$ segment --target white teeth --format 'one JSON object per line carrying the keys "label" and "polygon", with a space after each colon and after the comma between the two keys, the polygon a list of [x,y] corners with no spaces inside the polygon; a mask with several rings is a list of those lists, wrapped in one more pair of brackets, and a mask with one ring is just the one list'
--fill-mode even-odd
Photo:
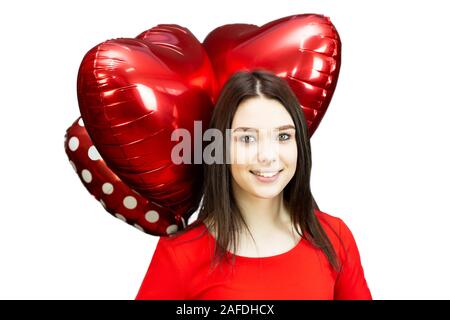
{"label": "white teeth", "polygon": [[279,171],[273,172],[269,172],[265,173],[252,171],[254,174],[260,176],[268,178],[272,177],[279,173]]}

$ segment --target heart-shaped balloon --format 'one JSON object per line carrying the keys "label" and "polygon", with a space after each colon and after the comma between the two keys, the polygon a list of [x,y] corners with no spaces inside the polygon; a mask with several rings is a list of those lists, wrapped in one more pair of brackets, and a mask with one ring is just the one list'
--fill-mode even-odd
{"label": "heart-shaped balloon", "polygon": [[[101,198],[108,211],[147,232],[156,235],[165,235],[185,226],[185,222],[196,209],[201,198],[202,176],[201,166],[194,164],[176,164],[171,161],[171,150],[178,141],[172,141],[171,134],[176,128],[185,128],[194,139],[194,120],[202,121],[202,133],[207,129],[214,104],[223,85],[234,72],[241,70],[265,69],[285,78],[296,95],[307,120],[311,136],[326,112],[336,86],[340,67],[340,40],[337,32],[328,18],[321,15],[307,14],[287,17],[259,26],[244,24],[233,24],[220,27],[209,33],[202,46],[188,29],[175,25],[159,25],[132,39],[123,38],[106,41],[94,47],[85,55],[79,70],[77,87],[80,110],[85,126],[78,131],[78,135],[82,135],[84,130],[86,145],[92,144],[98,151],[102,167],[97,179],[112,180],[121,183],[122,197],[131,192],[145,205],[133,207],[133,214],[125,205],[125,201],[114,201],[114,208]],[[82,155],[72,152],[69,144],[75,124],[66,133],[66,151],[75,167],[82,161]],[[155,212],[163,211],[162,219],[155,219]],[[82,181],[93,195],[92,185]],[[191,151],[195,147],[191,140]],[[77,172],[83,177],[81,168]]]}
{"label": "heart-shaped balloon", "polygon": [[211,98],[214,93],[214,74],[208,57],[200,42],[185,28],[173,25],[159,25],[139,35],[136,39],[117,39],[104,42],[91,49],[85,56],[81,64],[78,76],[78,99],[81,114],[90,137],[108,166],[127,184],[143,196],[165,207],[169,207],[177,213],[192,211],[200,199],[197,193],[194,198],[192,191],[201,188],[202,167],[183,163],[177,165],[171,159],[171,151],[178,141],[171,141],[172,131],[178,128],[184,128],[194,135],[194,121],[209,122],[213,106]]}
{"label": "heart-shaped balloon", "polygon": [[266,69],[285,79],[295,93],[307,120],[310,137],[315,132],[328,107],[337,84],[341,58],[341,43],[338,33],[328,17],[315,14],[304,14],[285,17],[268,23],[260,27],[247,24],[232,24],[219,27],[208,34],[203,43],[212,62],[218,85],[219,92],[231,74],[239,70]]}

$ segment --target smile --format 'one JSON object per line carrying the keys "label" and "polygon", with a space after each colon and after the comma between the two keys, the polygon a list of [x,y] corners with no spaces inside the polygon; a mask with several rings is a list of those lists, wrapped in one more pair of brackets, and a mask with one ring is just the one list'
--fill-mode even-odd
{"label": "smile", "polygon": [[283,169],[282,170],[274,171],[256,171],[250,170],[250,172],[254,175],[255,175],[259,177],[268,178],[272,178],[279,174]]}
{"label": "smile", "polygon": [[278,177],[281,171],[283,171],[283,169],[276,171],[264,171],[250,170],[250,173],[254,175],[256,179],[257,179],[261,182],[274,182]]}

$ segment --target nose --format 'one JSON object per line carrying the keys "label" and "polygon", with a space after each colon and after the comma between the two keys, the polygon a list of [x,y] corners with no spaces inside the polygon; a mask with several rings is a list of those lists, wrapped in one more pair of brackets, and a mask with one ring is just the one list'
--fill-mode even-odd
{"label": "nose", "polygon": [[274,143],[271,142],[271,139],[262,139],[258,145],[258,162],[266,164],[270,164],[276,161],[278,156],[278,144]]}

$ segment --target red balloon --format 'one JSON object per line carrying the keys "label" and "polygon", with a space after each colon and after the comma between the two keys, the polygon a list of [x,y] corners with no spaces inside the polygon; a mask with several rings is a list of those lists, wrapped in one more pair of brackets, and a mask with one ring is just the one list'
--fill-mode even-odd
{"label": "red balloon", "polygon": [[[341,43],[337,32],[327,16],[313,14],[303,14],[281,18],[260,27],[248,24],[233,24],[222,26],[210,32],[202,45],[189,30],[178,25],[162,24],[142,33],[134,39],[122,38],[105,41],[91,49],[85,56],[79,68],[77,87],[79,107],[85,126],[81,128],[76,121],[67,131],[65,148],[85,187],[105,206],[107,211],[150,234],[163,236],[185,227],[186,222],[198,207],[201,197],[200,192],[203,180],[201,164],[174,164],[171,160],[171,150],[179,142],[170,140],[172,131],[177,128],[186,128],[194,138],[194,121],[202,121],[202,134],[207,129],[214,105],[222,87],[232,74],[241,70],[264,69],[271,71],[287,81],[296,95],[306,118],[311,136],[317,128],[327,109],[336,86],[340,67]],[[100,160],[93,163],[86,155],[87,149],[94,146]],[[106,182],[113,185],[115,194],[105,195],[101,188]],[[78,153],[70,149],[70,141],[74,136],[81,144]],[[93,175],[91,184],[84,181],[83,170],[89,170]],[[136,206],[127,207],[125,198],[131,196],[136,200]]]}
{"label": "red balloon", "polygon": [[147,199],[171,209],[179,216],[194,212],[202,196],[191,191],[200,189],[202,180],[202,169],[200,165],[174,164],[171,160],[171,150],[179,141],[171,141],[172,130],[185,127],[194,137],[194,120],[208,123],[212,113],[213,104],[211,99],[214,88],[214,74],[208,57],[200,42],[185,28],[174,25],[159,25],[139,35],[136,39],[116,39],[106,41],[96,46],[86,54],[81,64],[78,75],[78,100],[81,114],[90,137],[107,165],[128,185]]}
{"label": "red balloon", "polygon": [[155,235],[167,235],[185,226],[186,222],[182,215],[177,219],[175,213],[171,210],[147,199],[131,188],[120,179],[105,163],[89,136],[87,132],[82,119],[78,118],[66,131],[64,147],[69,159],[71,165],[90,194],[102,204],[106,211],[115,217],[128,223],[140,230]]}
{"label": "red balloon", "polygon": [[341,59],[341,42],[337,31],[327,16],[313,14],[302,14],[285,17],[268,23],[260,27],[248,24],[232,24],[219,27],[210,32],[204,40],[203,44],[212,62],[218,84],[219,91],[232,74],[240,70],[250,70],[260,68],[269,70],[287,81],[296,95],[307,120],[310,137],[315,132],[329,105],[337,83]]}

